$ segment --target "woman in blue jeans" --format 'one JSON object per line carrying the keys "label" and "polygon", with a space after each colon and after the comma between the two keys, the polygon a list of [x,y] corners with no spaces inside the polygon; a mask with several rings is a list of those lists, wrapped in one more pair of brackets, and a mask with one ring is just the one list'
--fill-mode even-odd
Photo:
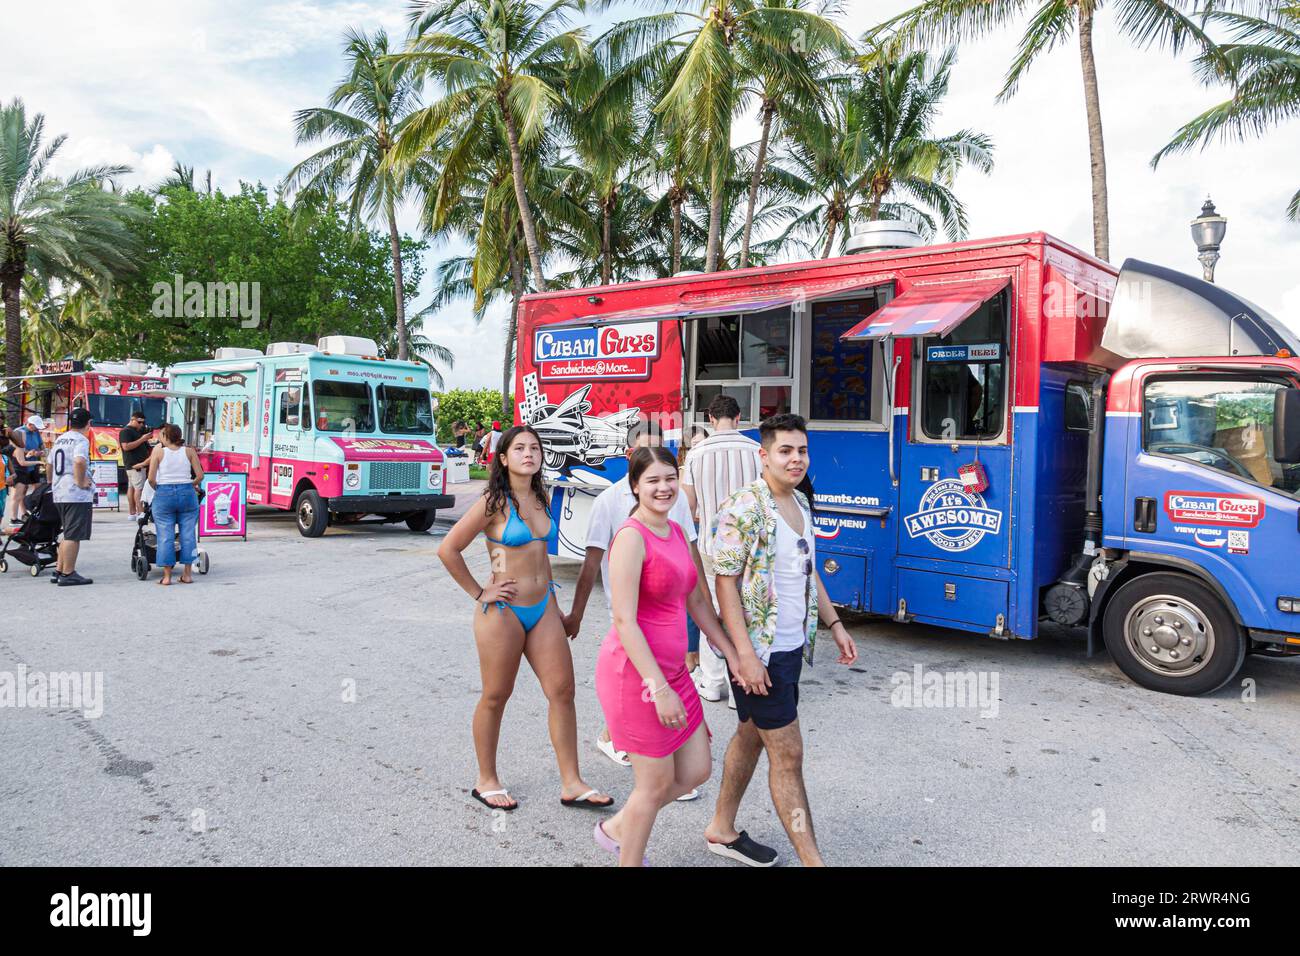
{"label": "woman in blue jeans", "polygon": [[161,441],[151,454],[148,465],[148,481],[155,490],[152,508],[158,542],[157,557],[164,574],[160,585],[171,585],[172,572],[177,561],[175,550],[175,536],[179,525],[181,546],[180,563],[185,566],[179,582],[186,584],[193,583],[192,565],[196,559],[199,504],[197,495],[204,473],[195,452],[184,444],[180,428],[174,424],[166,424],[160,431]]}

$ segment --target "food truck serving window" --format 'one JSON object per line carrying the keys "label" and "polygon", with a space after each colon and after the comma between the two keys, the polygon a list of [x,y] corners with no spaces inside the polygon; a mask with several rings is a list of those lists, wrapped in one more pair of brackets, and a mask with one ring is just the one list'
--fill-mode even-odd
{"label": "food truck serving window", "polygon": [[776,308],[738,314],[704,316],[692,322],[696,337],[695,350],[695,417],[700,420],[712,399],[720,394],[732,395],[739,402],[742,421],[755,422],[771,415],[791,411],[793,326],[790,307],[784,304]]}
{"label": "food truck serving window", "polygon": [[374,428],[373,405],[369,387],[366,383],[317,380],[313,382],[316,409],[316,425],[319,431],[336,432],[372,432]]}
{"label": "food truck serving window", "polygon": [[166,403],[164,399],[104,394],[88,394],[86,398],[86,406],[90,413],[92,426],[122,427],[129,423],[132,411],[138,409],[144,412],[147,428],[156,429],[166,423]]}
{"label": "food truck serving window", "polygon": [[1008,296],[1004,290],[983,303],[976,312],[945,336],[917,339],[922,371],[922,430],[927,438],[943,441],[983,440],[995,438],[1003,432],[1006,414],[1007,354],[1006,340]]}
{"label": "food truck serving window", "polygon": [[395,386],[384,384],[377,388],[380,417],[380,431],[392,434],[413,434],[432,435],[434,430],[430,393],[423,389]]}

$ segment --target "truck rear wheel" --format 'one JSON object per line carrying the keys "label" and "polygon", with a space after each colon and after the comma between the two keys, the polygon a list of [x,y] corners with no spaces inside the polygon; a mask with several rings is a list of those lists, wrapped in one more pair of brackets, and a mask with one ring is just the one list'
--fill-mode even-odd
{"label": "truck rear wheel", "polygon": [[410,531],[419,533],[426,532],[433,526],[436,515],[436,509],[430,509],[425,511],[415,512],[406,517],[406,523]]}
{"label": "truck rear wheel", "polygon": [[1161,572],[1141,576],[1122,585],[1107,606],[1103,618],[1103,633],[1107,647],[1119,668],[1136,683],[1154,690],[1188,696],[1213,692],[1228,682],[1240,669],[1246,651],[1246,638],[1221,599],[1205,585],[1184,574]]}
{"label": "truck rear wheel", "polygon": [[301,535],[307,537],[318,537],[324,534],[329,522],[329,515],[323,500],[317,491],[309,489],[302,492],[298,500],[296,508],[297,525]]}

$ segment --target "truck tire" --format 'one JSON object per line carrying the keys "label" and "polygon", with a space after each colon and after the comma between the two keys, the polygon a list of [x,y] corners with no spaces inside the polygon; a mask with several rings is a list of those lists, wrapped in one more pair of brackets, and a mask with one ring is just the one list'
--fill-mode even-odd
{"label": "truck tire", "polygon": [[1109,652],[1121,670],[1139,685],[1162,692],[1192,696],[1216,691],[1236,675],[1244,659],[1247,640],[1222,600],[1210,588],[1186,574],[1159,572],[1139,576],[1121,586],[1108,603],[1103,616],[1103,635]]}
{"label": "truck tire", "polygon": [[405,521],[410,531],[418,533],[426,532],[433,526],[436,516],[436,509],[429,509],[429,510],[412,513],[406,517]]}
{"label": "truck tire", "polygon": [[308,537],[318,537],[324,534],[329,522],[329,515],[323,500],[317,491],[308,488],[301,493],[296,506],[297,525],[301,535]]}

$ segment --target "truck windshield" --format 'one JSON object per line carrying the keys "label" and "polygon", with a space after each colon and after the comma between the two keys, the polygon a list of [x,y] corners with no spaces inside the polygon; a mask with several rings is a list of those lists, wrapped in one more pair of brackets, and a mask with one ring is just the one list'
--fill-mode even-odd
{"label": "truck windshield", "polygon": [[102,394],[91,394],[86,396],[86,406],[91,416],[91,425],[105,427],[123,427],[129,423],[132,411],[138,409],[144,412],[147,428],[154,429],[161,427],[166,421],[166,403],[164,399]]}
{"label": "truck windshield", "polygon": [[380,430],[386,433],[432,435],[434,430],[429,391],[416,388],[398,387],[385,384],[378,387],[377,392],[380,415]]}
{"label": "truck windshield", "polygon": [[313,386],[316,409],[317,430],[329,432],[371,432],[374,428],[373,406],[369,386],[364,383],[315,380]]}
{"label": "truck windshield", "polygon": [[1273,455],[1274,395],[1290,383],[1278,380],[1208,374],[1153,380],[1145,386],[1143,423],[1145,451],[1153,454],[1178,457],[1295,496],[1300,488],[1300,466],[1281,463]]}

